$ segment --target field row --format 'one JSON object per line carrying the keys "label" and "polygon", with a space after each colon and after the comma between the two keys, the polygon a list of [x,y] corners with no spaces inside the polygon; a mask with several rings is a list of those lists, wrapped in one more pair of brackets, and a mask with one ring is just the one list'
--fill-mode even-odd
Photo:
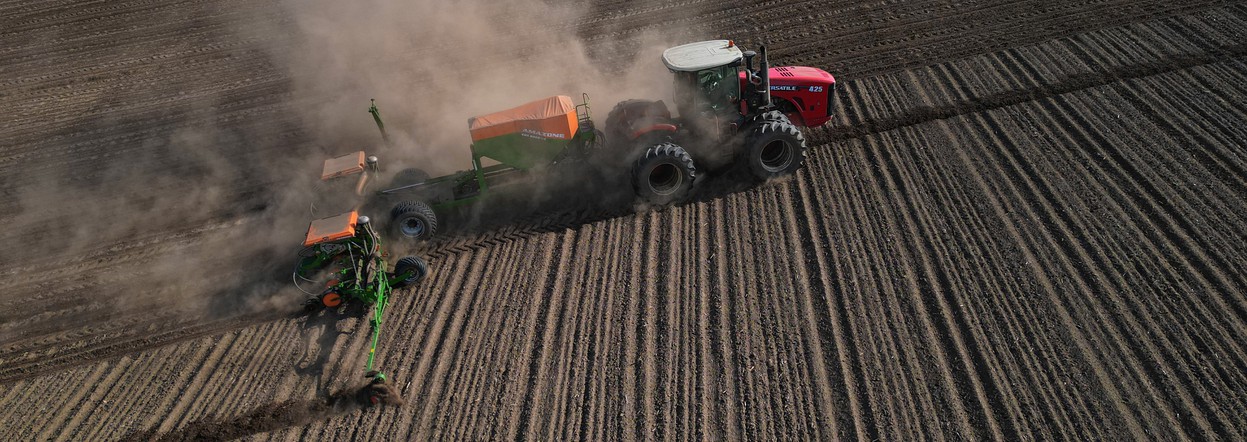
{"label": "field row", "polygon": [[[1247,352],[1235,338],[1247,329],[1242,225],[1247,206],[1241,186],[1243,121],[1243,58],[1173,65],[1171,70],[981,107],[963,105],[1105,67],[1123,69],[1196,51],[1228,47],[1244,22],[1237,8],[1214,21],[1197,15],[1117,28],[891,75],[845,82],[843,124],[883,121],[927,103],[959,111],[852,136],[825,129],[807,167],[795,178],[685,206],[583,223],[572,218],[452,241],[430,251],[434,271],[427,282],[397,298],[388,317],[379,360],[408,400],[407,408],[362,412],[314,407],[316,399],[361,382],[367,326],[355,319],[277,319],[152,349],[35,376],[17,376],[0,386],[0,402],[41,404],[0,410],[6,435],[37,434],[42,438],[111,439],[132,435],[234,427],[243,434],[270,431],[275,440],[373,437],[399,439],[675,437],[842,439],[1017,439],[1150,437],[1242,439],[1247,397]],[[308,407],[308,413],[269,413],[276,405]],[[10,351],[37,357],[35,347]],[[54,337],[40,346],[65,345]]]}

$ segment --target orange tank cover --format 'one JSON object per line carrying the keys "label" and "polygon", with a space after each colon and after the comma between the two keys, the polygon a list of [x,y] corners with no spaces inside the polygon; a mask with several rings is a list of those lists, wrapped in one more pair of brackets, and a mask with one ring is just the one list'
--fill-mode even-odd
{"label": "orange tank cover", "polygon": [[325,160],[321,180],[327,180],[342,176],[363,172],[365,165],[365,151],[357,152]]}
{"label": "orange tank cover", "polygon": [[354,236],[358,217],[358,213],[355,210],[335,216],[321,219],[313,221],[310,226],[304,244],[305,247],[324,242],[334,241]]}
{"label": "orange tank cover", "polygon": [[514,108],[486,115],[469,118],[469,127],[471,139],[475,142],[498,136],[525,132],[539,134],[546,138],[555,138],[570,141],[578,128],[578,118],[575,105],[570,97],[560,95],[546,98],[527,103]]}

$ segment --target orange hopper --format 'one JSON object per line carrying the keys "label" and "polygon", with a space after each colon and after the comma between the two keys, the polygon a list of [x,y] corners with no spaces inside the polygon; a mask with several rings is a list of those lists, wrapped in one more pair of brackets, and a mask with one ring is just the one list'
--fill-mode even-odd
{"label": "orange hopper", "polygon": [[305,247],[314,245],[320,243],[334,241],[354,236],[358,215],[355,210],[335,216],[321,219],[313,221],[310,226],[305,240],[303,244]]}

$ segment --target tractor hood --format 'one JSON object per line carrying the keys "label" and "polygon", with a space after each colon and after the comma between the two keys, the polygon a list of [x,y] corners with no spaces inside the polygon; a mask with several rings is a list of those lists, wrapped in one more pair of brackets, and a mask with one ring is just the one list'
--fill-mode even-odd
{"label": "tractor hood", "polygon": [[[776,86],[825,86],[836,83],[834,77],[829,73],[819,68],[800,66],[785,66],[781,67],[773,67],[768,70],[770,79],[772,86],[772,90],[776,90]],[[742,70],[740,77],[742,81],[747,81],[746,74]]]}
{"label": "tractor hood", "polygon": [[[771,97],[776,106],[787,114],[793,123],[808,127],[816,127],[828,122],[832,114],[835,85],[835,78],[829,73],[819,68],[799,66],[785,66],[768,68]],[[741,87],[745,88],[748,82],[746,75],[743,71],[740,76]]]}

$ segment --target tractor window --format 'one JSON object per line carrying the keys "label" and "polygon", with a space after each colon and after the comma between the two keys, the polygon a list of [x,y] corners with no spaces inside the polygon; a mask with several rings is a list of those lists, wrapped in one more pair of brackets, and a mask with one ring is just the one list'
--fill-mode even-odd
{"label": "tractor window", "polygon": [[740,88],[737,70],[736,66],[724,66],[693,72],[675,72],[675,101],[682,115],[690,116],[705,112],[721,113],[727,111],[735,112],[740,95]]}
{"label": "tractor window", "polygon": [[688,72],[675,72],[675,86],[674,90],[675,94],[674,101],[680,109],[680,114],[686,114],[686,108],[691,107],[696,99],[697,83],[696,73]]}
{"label": "tractor window", "polygon": [[723,66],[697,72],[697,79],[702,98],[707,101],[704,106],[716,111],[721,111],[725,109],[733,109],[740,95],[740,87],[736,66]]}

